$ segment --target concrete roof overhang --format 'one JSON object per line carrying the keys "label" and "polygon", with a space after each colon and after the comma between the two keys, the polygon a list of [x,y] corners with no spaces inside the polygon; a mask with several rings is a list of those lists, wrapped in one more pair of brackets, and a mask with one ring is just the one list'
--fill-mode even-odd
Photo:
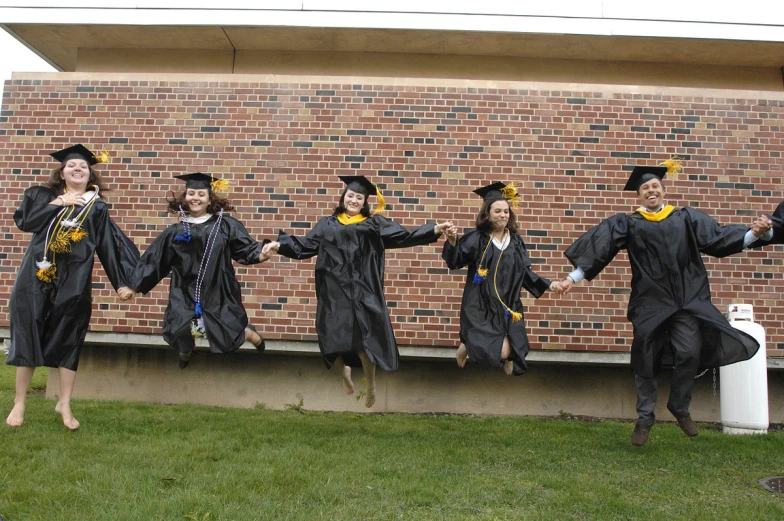
{"label": "concrete roof overhang", "polygon": [[[474,6],[475,12],[434,13],[414,10],[442,3],[404,2],[361,3],[330,0],[318,3],[302,0],[278,0],[273,7],[239,8],[242,2],[224,0],[223,6],[198,9],[170,7],[194,2],[147,2],[127,0],[105,8],[105,2],[66,2],[99,6],[94,8],[50,8],[51,2],[15,2],[36,7],[0,8],[0,25],[57,68],[64,71],[75,71],[79,49],[202,49],[248,51],[288,51],[408,53],[439,55],[507,56],[528,58],[633,62],[779,68],[784,67],[784,12],[742,17],[721,10],[684,14],[682,20],[656,18],[669,15],[664,11],[647,12],[642,20],[623,2],[569,2],[571,11],[528,3],[517,3],[457,4]],[[372,12],[376,9],[409,9],[405,12]]]}

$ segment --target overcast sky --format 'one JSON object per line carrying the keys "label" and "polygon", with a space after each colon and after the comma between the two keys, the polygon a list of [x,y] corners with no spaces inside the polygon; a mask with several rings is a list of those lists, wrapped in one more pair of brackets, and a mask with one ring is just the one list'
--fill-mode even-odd
{"label": "overcast sky", "polygon": [[0,29],[0,58],[0,90],[1,92],[5,81],[11,78],[12,72],[16,71],[35,72],[47,72],[56,71],[53,67],[37,56],[4,30]]}

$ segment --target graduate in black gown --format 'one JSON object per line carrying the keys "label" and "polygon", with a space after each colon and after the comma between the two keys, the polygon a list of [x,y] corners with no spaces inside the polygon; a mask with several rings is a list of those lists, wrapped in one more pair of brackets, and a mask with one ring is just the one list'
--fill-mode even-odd
{"label": "graduate in black gown", "polygon": [[641,206],[634,214],[618,214],[605,220],[587,232],[566,250],[565,255],[576,268],[562,283],[561,290],[565,293],[583,278],[591,281],[609,264],[620,250],[626,250],[632,270],[631,291],[627,316],[634,326],[634,338],[631,350],[631,363],[636,375],[638,420],[631,439],[635,446],[645,445],[655,420],[654,411],[657,399],[657,374],[663,363],[673,366],[670,395],[667,407],[687,435],[696,436],[699,432],[689,413],[694,378],[700,370],[731,364],[751,358],[760,347],[754,338],[733,328],[712,303],[708,276],[700,254],[722,257],[738,253],[751,244],[765,230],[737,225],[720,226],[713,218],[691,207],[677,209],[664,203],[665,190],[662,181],[668,171],[680,171],[680,163],[670,160],[657,167],[635,167],[624,190],[637,191]]}
{"label": "graduate in black gown", "polygon": [[226,190],[228,183],[204,172],[175,176],[186,182],[186,189],[178,196],[168,199],[168,212],[180,216],[180,222],[170,225],[155,239],[142,256],[137,266],[130,285],[136,292],[148,293],[164,278],[171,275],[169,298],[163,321],[163,339],[179,352],[179,368],[185,368],[189,363],[195,343],[195,338],[206,337],[212,353],[226,353],[236,350],[247,340],[263,351],[265,342],[249,322],[247,314],[241,300],[241,293],[231,260],[246,265],[264,262],[270,258],[262,253],[263,243],[251,238],[243,224],[226,213],[234,208],[222,194]]}
{"label": "graduate in black gown", "polygon": [[[280,231],[277,241],[267,246],[265,251],[279,250],[280,255],[295,259],[306,259],[318,255],[315,267],[315,278],[317,302],[316,325],[320,350],[327,368],[337,365],[343,379],[344,389],[347,394],[353,394],[354,386],[351,377],[351,367],[362,365],[366,381],[365,407],[372,407],[375,402],[375,370],[376,364],[386,371],[395,371],[399,364],[398,350],[383,292],[385,250],[426,244],[436,241],[440,234],[452,226],[451,222],[424,225],[408,230],[379,214],[384,210],[384,200],[376,186],[363,176],[340,176],[346,186],[332,215],[322,218],[305,237],[292,236]],[[368,196],[376,195],[380,203],[372,216],[369,209]]]}
{"label": "graduate in black gown", "polygon": [[522,375],[527,369],[525,358],[529,350],[529,342],[526,332],[520,293],[523,288],[538,299],[550,287],[551,282],[533,272],[524,241],[517,232],[517,224],[511,203],[515,206],[519,196],[513,186],[498,182],[473,191],[484,199],[476,221],[476,227],[458,239],[451,229],[447,231],[448,239],[441,255],[451,270],[469,266],[461,304],[460,319],[460,345],[456,354],[458,366],[464,367],[467,359],[484,366],[503,367],[507,374]]}
{"label": "graduate in black gown", "polygon": [[102,182],[92,165],[109,160],[105,153],[94,154],[81,144],[50,154],[62,164],[54,170],[46,186],[35,186],[25,190],[22,202],[14,214],[14,221],[21,231],[32,233],[33,237],[22,261],[9,303],[11,333],[7,364],[16,366],[16,392],[14,406],[6,421],[8,425],[17,427],[23,424],[27,389],[37,366],[59,368],[60,395],[55,410],[61,414],[64,425],[74,431],[80,425],[74,417],[70,405],[81,350],[88,327],[92,309],[91,290],[93,279],[94,254],[98,255],[105,272],[114,288],[121,293],[125,288],[139,256],[138,250],[109,217],[109,208],[101,196]]}

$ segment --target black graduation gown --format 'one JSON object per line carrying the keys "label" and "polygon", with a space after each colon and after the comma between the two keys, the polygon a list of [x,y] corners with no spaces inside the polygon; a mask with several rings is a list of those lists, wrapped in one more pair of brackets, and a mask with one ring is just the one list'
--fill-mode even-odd
{"label": "black graduation gown", "polygon": [[773,223],[772,229],[773,231],[773,238],[769,241],[763,241],[755,242],[753,246],[755,247],[767,244],[780,244],[784,243],[784,201],[782,201],[770,217]]}
{"label": "black graduation gown", "polygon": [[700,369],[722,366],[751,358],[759,348],[758,343],[750,336],[731,327],[720,311],[712,305],[708,277],[700,253],[716,257],[722,257],[741,252],[747,227],[739,225],[720,226],[714,219],[693,208],[685,207],[680,210],[675,210],[664,220],[657,222],[648,221],[639,214],[619,214],[607,219],[586,233],[566,250],[565,255],[575,267],[580,267],[588,280],[593,280],[621,249],[626,249],[632,271],[631,292],[627,316],[634,326],[634,338],[631,350],[631,363],[636,373],[644,378],[654,376],[662,364],[670,362],[671,352],[669,338],[657,331],[676,311],[685,310],[700,320],[703,339],[700,356]]}
{"label": "black graduation gown", "polygon": [[[217,220],[217,215],[212,215],[206,222],[199,224],[190,223],[191,241],[186,243],[174,239],[184,232],[182,223],[172,224],[159,235],[142,255],[131,281],[131,287],[142,293],[147,293],[165,277],[171,273],[169,300],[163,319],[163,337],[166,342],[176,348],[192,348],[193,340],[190,330],[191,320],[195,318],[196,282],[208,237]],[[240,347],[245,341],[245,328],[249,326],[247,314],[241,300],[241,292],[232,263],[232,259],[243,265],[259,263],[259,256],[265,242],[259,242],[250,237],[246,229],[239,221],[224,213],[204,275],[201,296],[202,315],[211,352],[216,353],[230,352]]]}
{"label": "black graduation gown", "polygon": [[[82,240],[71,245],[72,251],[55,255],[56,277],[50,284],[36,278],[37,262],[43,259],[48,227],[64,207],[50,204],[57,194],[47,186],[29,187],[24,193],[23,200],[14,214],[14,222],[23,231],[33,233],[33,237],[22,261],[9,303],[11,336],[7,364],[19,366],[36,366],[61,367],[77,371],[80,352],[88,327],[92,309],[91,291],[93,278],[94,255],[97,253],[105,272],[115,290],[128,284],[130,276],[139,257],[138,249],[123,233],[110,217],[106,203],[98,197],[81,227],[88,233]],[[47,259],[53,259],[50,251]]]}
{"label": "black graduation gown", "polygon": [[433,224],[427,224],[408,230],[381,215],[374,215],[357,224],[342,225],[334,215],[321,219],[305,238],[288,235],[281,230],[277,239],[280,243],[279,254],[290,258],[304,259],[318,255],[315,268],[315,279],[317,302],[316,327],[320,349],[327,368],[331,368],[335,360],[340,356],[350,365],[357,365],[357,354],[364,351],[372,362],[385,371],[395,371],[399,365],[399,355],[383,292],[385,250],[427,244],[437,240]]}
{"label": "black graduation gown", "polygon": [[489,270],[486,279],[480,284],[474,284],[473,280],[485,249],[491,239],[488,234],[475,229],[460,238],[454,247],[447,241],[441,254],[450,269],[459,269],[469,265],[462,298],[460,316],[460,339],[465,345],[471,362],[490,367],[501,367],[501,354],[504,337],[509,336],[515,375],[522,375],[527,369],[525,358],[530,348],[523,318],[515,323],[506,314],[506,310],[498,300],[493,281],[500,297],[512,310],[523,313],[523,306],[519,295],[523,287],[537,299],[550,287],[550,281],[533,272],[524,241],[516,234],[511,234],[509,246],[502,253],[493,243],[488,247],[483,264]]}

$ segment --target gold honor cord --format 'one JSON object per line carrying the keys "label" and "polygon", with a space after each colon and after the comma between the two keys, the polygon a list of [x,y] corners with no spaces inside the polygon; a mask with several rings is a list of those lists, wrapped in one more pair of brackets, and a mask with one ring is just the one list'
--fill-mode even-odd
{"label": "gold honor cord", "polygon": [[[98,186],[93,186],[95,193],[89,204],[80,209],[75,218],[70,219],[76,210],[74,206],[60,211],[50,224],[45,240],[46,247],[42,261],[36,262],[37,269],[36,273],[37,279],[50,284],[56,277],[56,266],[55,259],[57,253],[70,253],[72,244],[80,241],[88,235],[82,227],[99,194]],[[52,251],[51,261],[47,259],[46,251]]]}
{"label": "gold honor cord", "polygon": [[[500,249],[500,254],[494,272],[493,284],[495,293],[498,300],[504,308],[506,313],[507,317],[511,318],[512,322],[517,322],[522,319],[522,313],[513,311],[501,298],[497,288],[497,275],[503,254],[506,248]],[[473,284],[481,284],[485,279],[489,271],[487,268],[478,267],[477,272],[474,277]],[[486,255],[486,254],[493,239],[491,237],[481,257],[479,267],[484,260]],[[506,229],[502,245],[508,240],[511,242],[510,237],[510,232]],[[508,249],[510,244],[506,244]]]}

